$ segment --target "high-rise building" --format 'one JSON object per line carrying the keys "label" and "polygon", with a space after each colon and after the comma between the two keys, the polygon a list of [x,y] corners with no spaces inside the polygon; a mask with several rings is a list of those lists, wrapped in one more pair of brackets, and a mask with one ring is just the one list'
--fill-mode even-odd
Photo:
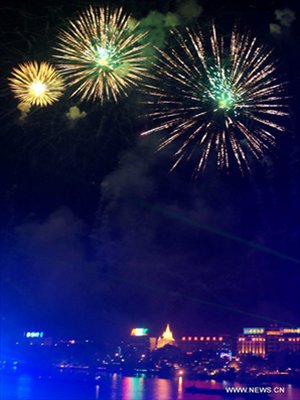
{"label": "high-rise building", "polygon": [[149,350],[150,346],[148,332],[148,328],[143,328],[137,327],[139,328],[133,328],[130,333],[130,337],[127,341],[127,343],[131,350],[136,352],[136,354],[143,354]]}

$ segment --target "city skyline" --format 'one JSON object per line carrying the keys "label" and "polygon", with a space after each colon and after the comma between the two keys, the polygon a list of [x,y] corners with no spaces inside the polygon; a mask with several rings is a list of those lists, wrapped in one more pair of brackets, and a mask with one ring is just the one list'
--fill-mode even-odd
{"label": "city skyline", "polygon": [[[280,335],[296,334],[300,336],[300,327],[288,327],[276,324],[272,324],[263,326],[248,327],[242,327],[233,333],[225,330],[212,332],[213,331],[201,330],[191,332],[188,328],[178,333],[173,328],[173,324],[167,321],[162,327],[155,331],[146,327],[137,326],[123,333],[123,334],[119,339],[124,339],[126,340],[131,337],[142,338],[149,338],[153,337],[164,340],[167,342],[176,342],[176,340],[187,341],[202,341],[209,337],[209,340],[216,341],[223,339],[222,335],[225,336],[237,337],[244,335],[264,335],[271,331],[272,336],[276,332]],[[52,331],[51,333],[44,330],[23,330],[22,334],[18,333],[13,338],[19,338],[23,337],[29,339],[33,338],[36,339],[42,339],[50,336],[64,340],[69,340],[67,336],[62,337]],[[85,338],[88,339],[97,339],[97,337],[90,337],[84,336],[80,338],[75,335],[69,337],[81,340]]]}
{"label": "city skyline", "polygon": [[[168,320],[174,333],[185,331],[187,324],[191,334],[217,332],[233,334],[245,326],[267,326],[273,323],[283,326],[299,326],[299,305],[298,296],[300,255],[299,206],[300,191],[299,140],[299,34],[297,4],[292,2],[283,7],[280,1],[204,1],[192,0],[170,1],[163,5],[159,0],[148,2],[132,0],[124,4],[124,13],[134,18],[114,27],[132,39],[130,24],[136,20],[140,43],[136,68],[146,68],[149,76],[159,77],[152,68],[153,59],[176,48],[179,59],[188,62],[188,47],[177,49],[178,41],[170,33],[173,27],[179,31],[194,30],[196,40],[203,31],[203,43],[219,43],[221,36],[229,50],[222,55],[222,60],[241,58],[247,67],[246,52],[235,52],[236,43],[247,43],[246,31],[256,40],[251,46],[268,59],[268,65],[257,64],[263,74],[272,70],[271,80],[279,82],[279,99],[273,94],[263,106],[268,106],[268,126],[277,127],[277,107],[288,104],[288,115],[283,118],[284,131],[273,132],[276,146],[259,146],[261,157],[256,160],[257,146],[256,134],[264,136],[259,115],[252,114],[249,122],[243,110],[243,86],[237,91],[231,77],[240,64],[234,63],[231,76],[225,68],[209,73],[203,85],[213,94],[209,101],[202,98],[193,84],[187,96],[172,70],[179,87],[174,95],[179,103],[179,115],[186,101],[193,108],[193,89],[199,106],[215,110],[206,115],[218,126],[228,127],[233,119],[246,127],[229,143],[218,134],[210,160],[197,179],[192,178],[196,159],[187,158],[171,172],[180,143],[174,142],[157,152],[161,141],[171,139],[168,126],[156,134],[142,136],[156,124],[148,108],[150,101],[149,82],[125,80],[129,86],[114,100],[100,90],[101,82],[109,85],[111,73],[128,77],[128,58],[124,61],[115,44],[106,47],[102,41],[109,28],[97,29],[99,21],[85,32],[87,51],[74,43],[68,48],[68,30],[82,14],[88,26],[87,4],[79,0],[72,5],[57,0],[40,3],[16,0],[14,8],[9,2],[3,7],[3,40],[1,89],[0,180],[0,273],[1,287],[0,302],[1,336],[9,337],[24,330],[55,332],[60,336],[98,337],[101,341],[113,334],[117,338],[135,326],[144,326],[157,333]],[[66,88],[60,80],[56,81],[59,96],[49,103],[37,101],[53,83],[49,78],[52,63],[58,72],[65,69],[53,57],[63,32],[62,54],[76,53],[72,64],[66,62],[65,73],[82,61],[82,54],[95,75],[99,91],[93,92],[84,68],[81,78],[93,93],[103,93],[97,101],[82,100],[82,96],[76,97],[76,85]],[[242,173],[235,163],[227,170],[218,170],[218,159],[235,159],[232,148],[251,162],[251,171]],[[11,92],[11,73],[25,63],[26,83],[15,82]],[[29,87],[30,107],[18,102],[15,90],[24,94]],[[199,51],[190,62],[208,61],[212,48],[207,54]],[[163,79],[154,92],[162,96],[161,89],[172,95]],[[262,91],[269,85],[268,72],[258,83]],[[199,122],[202,116],[188,113],[184,117]],[[44,86],[31,81],[33,75],[37,79],[47,78]],[[109,3],[112,10],[119,9],[120,1]],[[43,60],[48,63],[42,74],[40,69]],[[174,135],[181,125],[175,120]],[[106,22],[104,13],[99,11],[100,20]],[[286,84],[283,95],[281,82]],[[101,7],[95,1],[90,6]]]}

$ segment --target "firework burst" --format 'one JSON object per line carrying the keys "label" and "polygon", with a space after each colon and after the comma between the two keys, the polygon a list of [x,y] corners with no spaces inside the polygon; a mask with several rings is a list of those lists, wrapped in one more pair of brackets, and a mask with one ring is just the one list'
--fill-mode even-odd
{"label": "firework burst", "polygon": [[101,103],[106,99],[117,101],[120,95],[127,93],[129,87],[138,85],[145,72],[144,62],[145,58],[141,55],[145,45],[141,42],[147,33],[137,33],[138,24],[132,24],[128,15],[123,12],[122,8],[112,11],[107,8],[95,8],[91,7],[84,12],[74,21],[69,21],[69,26],[59,34],[55,57],[63,74],[72,90],[72,95],[79,94],[82,100],[93,100],[100,99]]}
{"label": "firework burst", "polygon": [[183,34],[176,31],[172,32],[175,45],[169,52],[158,50],[159,55],[155,64],[156,74],[147,86],[147,91],[150,98],[149,103],[152,110],[149,114],[154,121],[155,127],[141,134],[145,135],[156,132],[166,133],[159,147],[161,149],[174,142],[178,145],[172,170],[184,159],[196,159],[195,175],[201,172],[206,166],[209,158],[212,154],[216,155],[218,167],[228,169],[232,159],[236,161],[240,171],[250,170],[252,158],[259,159],[267,151],[275,145],[275,132],[285,130],[279,121],[282,117],[288,115],[286,102],[283,93],[283,85],[276,76],[276,68],[272,60],[271,52],[257,45],[256,40],[245,33],[240,33],[234,28],[227,46],[225,39],[217,36],[216,27],[212,26],[210,40],[205,42],[202,33],[187,29]]}
{"label": "firework burst", "polygon": [[55,68],[46,62],[39,63],[35,61],[31,62],[27,62],[20,64],[15,68],[13,69],[9,80],[9,84],[16,98],[19,99],[22,104],[30,106],[36,105],[37,106],[47,106],[52,104],[60,98],[63,92],[64,86],[63,80]]}

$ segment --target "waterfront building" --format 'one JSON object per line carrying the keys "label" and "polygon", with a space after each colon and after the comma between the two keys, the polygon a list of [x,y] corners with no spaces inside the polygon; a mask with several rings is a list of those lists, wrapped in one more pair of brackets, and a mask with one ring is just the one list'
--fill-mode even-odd
{"label": "waterfront building", "polygon": [[238,336],[237,347],[237,351],[239,355],[254,355],[259,356],[265,358],[266,354],[266,345],[265,328],[244,328],[243,332],[244,333]]}
{"label": "waterfront building", "polygon": [[27,345],[34,345],[47,346],[51,346],[53,342],[53,341],[52,337],[46,336],[43,331],[27,331],[23,333],[23,336],[21,340],[16,343],[21,343]]}
{"label": "waterfront building", "polygon": [[226,354],[230,358],[232,354],[232,341],[230,335],[198,335],[194,336],[188,335],[190,336],[182,336],[178,341],[178,346],[186,353],[191,353],[199,351],[205,351],[207,350],[217,352],[225,356]]}
{"label": "waterfront building", "polygon": [[267,353],[270,354],[277,352],[285,351],[286,350],[292,352],[296,352],[300,351],[300,328],[274,328],[266,331],[266,337]]}
{"label": "waterfront building", "polygon": [[130,338],[127,342],[128,347],[138,355],[140,355],[144,354],[148,352],[150,348],[150,342],[148,334],[148,328],[133,328],[130,333]]}
{"label": "waterfront building", "polygon": [[248,354],[260,356],[264,358],[269,355],[286,350],[292,352],[300,351],[300,328],[286,328],[272,327],[268,329],[264,328],[244,328],[243,333],[238,336],[237,345],[237,351],[239,355],[243,355]]}
{"label": "waterfront building", "polygon": [[163,333],[157,340],[156,348],[161,348],[167,345],[170,345],[175,346],[176,344],[173,334],[170,328],[169,324],[168,323],[165,330]]}
{"label": "waterfront building", "polygon": [[157,342],[157,338],[155,337],[150,337],[149,340],[149,347],[150,351],[154,351],[156,348]]}

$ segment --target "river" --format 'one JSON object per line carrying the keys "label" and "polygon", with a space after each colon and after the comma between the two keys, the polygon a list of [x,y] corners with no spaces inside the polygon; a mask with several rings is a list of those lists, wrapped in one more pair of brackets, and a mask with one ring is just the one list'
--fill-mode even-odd
{"label": "river", "polygon": [[[115,374],[102,377],[96,382],[87,382],[72,380],[42,379],[34,378],[26,374],[14,377],[0,376],[0,399],[3,400],[225,400],[230,398],[225,395],[190,394],[185,392],[185,387],[196,384],[199,387],[221,389],[229,383],[223,383],[212,381],[203,381],[191,382],[182,377],[173,380],[167,379],[136,377],[125,377]],[[283,388],[285,394],[274,394],[271,398],[275,400],[296,400],[300,399],[300,389],[287,385],[271,385]],[[258,393],[257,400],[261,397]]]}

